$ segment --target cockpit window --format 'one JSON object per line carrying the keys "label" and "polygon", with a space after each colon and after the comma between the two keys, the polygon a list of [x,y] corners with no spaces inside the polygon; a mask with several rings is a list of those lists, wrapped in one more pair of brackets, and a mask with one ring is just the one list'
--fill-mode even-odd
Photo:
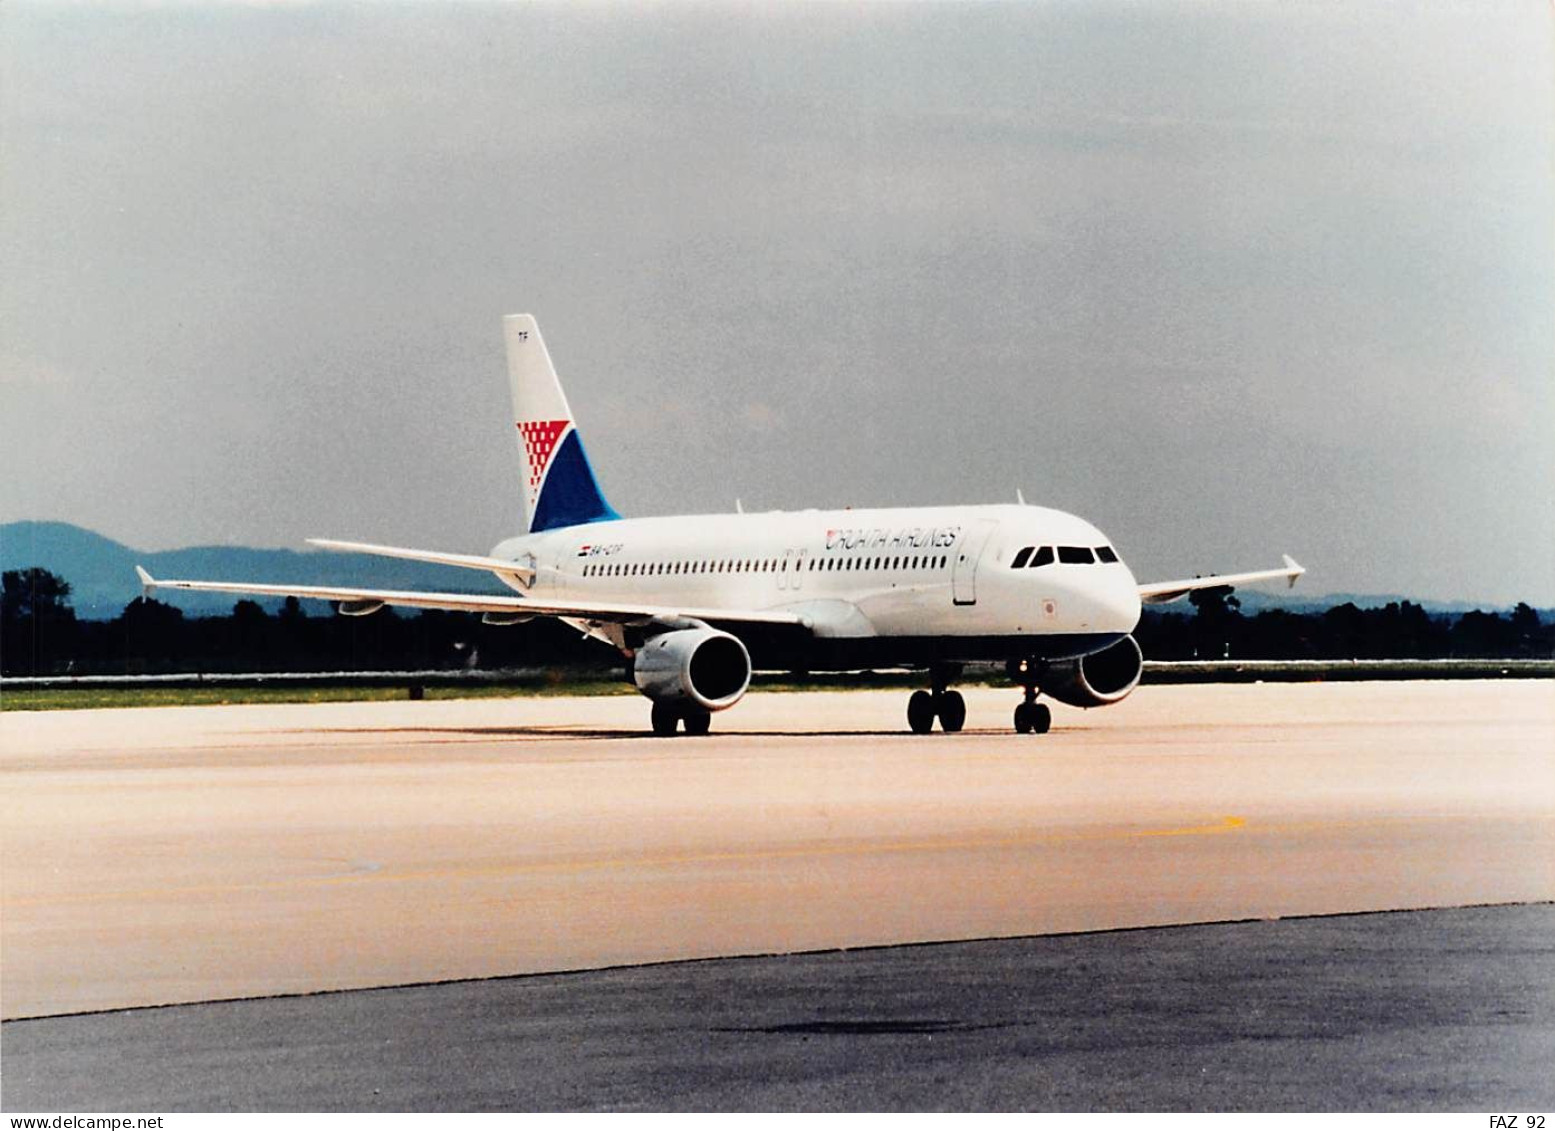
{"label": "cockpit window", "polygon": [[1093,551],[1088,547],[1060,546],[1058,550],[1058,557],[1060,562],[1066,564],[1094,564],[1094,558]]}
{"label": "cockpit window", "polygon": [[1109,546],[1096,547],[1095,553],[1099,561],[1103,563],[1117,563],[1118,557],[1114,550]]}
{"label": "cockpit window", "polygon": [[1035,547],[1024,547],[1016,555],[1011,566],[1012,569],[1018,569],[1023,568],[1034,551]]}
{"label": "cockpit window", "polygon": [[1035,568],[1051,564],[1054,560],[1054,549],[1050,546],[1044,546],[1039,548],[1034,556],[1031,560],[1028,568]]}

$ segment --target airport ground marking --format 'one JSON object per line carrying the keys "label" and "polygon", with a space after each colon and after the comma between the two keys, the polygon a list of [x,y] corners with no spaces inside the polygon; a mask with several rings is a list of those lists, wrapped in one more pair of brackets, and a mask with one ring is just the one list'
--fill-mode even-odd
{"label": "airport ground marking", "polygon": [[1233,831],[1245,827],[1247,819],[1235,816],[1229,816],[1214,824],[1171,829],[1150,830],[1132,834],[1137,837],[1165,837],[1211,835]]}

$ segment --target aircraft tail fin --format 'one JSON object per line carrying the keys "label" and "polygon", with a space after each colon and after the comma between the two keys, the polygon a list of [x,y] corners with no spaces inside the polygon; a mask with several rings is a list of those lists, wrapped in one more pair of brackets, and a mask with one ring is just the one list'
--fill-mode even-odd
{"label": "aircraft tail fin", "polygon": [[526,313],[505,316],[504,330],[515,417],[524,467],[524,494],[526,531],[533,532],[620,518],[604,498],[583,447],[570,410],[534,317]]}

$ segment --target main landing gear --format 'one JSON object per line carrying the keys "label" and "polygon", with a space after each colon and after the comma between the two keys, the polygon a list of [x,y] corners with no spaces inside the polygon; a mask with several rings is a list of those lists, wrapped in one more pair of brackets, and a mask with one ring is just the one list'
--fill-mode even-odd
{"label": "main landing gear", "polygon": [[709,712],[691,703],[655,701],[651,709],[651,723],[653,734],[657,736],[674,736],[678,727],[683,722],[686,735],[704,735],[709,732],[711,716]]}
{"label": "main landing gear", "polygon": [[1033,677],[1036,665],[1025,661],[1010,666],[1010,674],[1021,683],[1024,691],[1023,702],[1015,708],[1013,719],[1016,732],[1022,734],[1035,733],[1045,735],[1051,728],[1051,712],[1047,705],[1036,702],[1038,691]]}
{"label": "main landing gear", "polygon": [[909,699],[907,711],[909,727],[914,734],[927,734],[932,730],[935,719],[939,719],[942,730],[948,734],[962,731],[966,716],[965,700],[960,693],[946,688],[949,678],[955,673],[952,669],[934,668],[930,672],[932,690],[916,690]]}

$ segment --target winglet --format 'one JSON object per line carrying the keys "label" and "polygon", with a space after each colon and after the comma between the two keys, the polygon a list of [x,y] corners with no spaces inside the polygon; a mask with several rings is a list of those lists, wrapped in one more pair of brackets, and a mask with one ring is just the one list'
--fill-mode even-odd
{"label": "winglet", "polygon": [[1284,564],[1288,572],[1288,588],[1293,588],[1297,579],[1305,573],[1305,569],[1294,560],[1289,554],[1282,555]]}
{"label": "winglet", "polygon": [[142,586],[141,595],[142,599],[150,599],[156,588],[156,580],[144,568],[137,564],[135,569]]}

